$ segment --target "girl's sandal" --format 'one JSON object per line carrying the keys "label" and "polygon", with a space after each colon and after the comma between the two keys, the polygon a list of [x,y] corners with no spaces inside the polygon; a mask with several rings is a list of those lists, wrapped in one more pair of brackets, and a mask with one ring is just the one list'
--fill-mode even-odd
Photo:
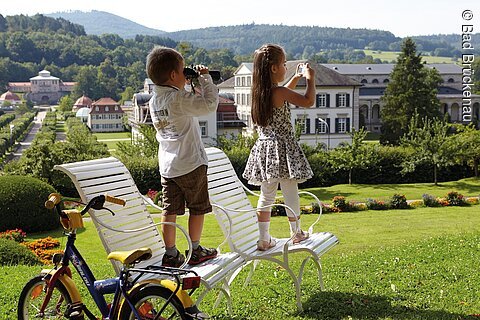
{"label": "girl's sandal", "polygon": [[270,249],[276,246],[276,240],[272,238],[271,237],[269,241],[263,240],[261,240],[257,241],[257,250],[261,251],[265,251]]}

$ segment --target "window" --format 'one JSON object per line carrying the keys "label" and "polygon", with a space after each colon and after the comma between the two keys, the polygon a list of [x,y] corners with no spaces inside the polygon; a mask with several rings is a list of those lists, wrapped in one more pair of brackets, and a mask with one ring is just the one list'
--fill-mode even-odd
{"label": "window", "polygon": [[364,84],[368,83],[368,80],[367,79],[363,79],[362,78],[361,83]]}
{"label": "window", "polygon": [[251,86],[251,78],[249,75],[247,78],[247,86]]}
{"label": "window", "polygon": [[316,95],[316,107],[319,108],[326,107],[330,107],[330,95],[325,93],[320,93]]}
{"label": "window", "polygon": [[389,79],[385,79],[384,78],[383,83],[388,84],[389,83]]}
{"label": "window", "polygon": [[240,94],[236,94],[236,103],[239,104],[240,104]]}
{"label": "window", "polygon": [[99,107],[97,105],[95,108],[96,111],[99,111]]}
{"label": "window", "polygon": [[109,107],[107,106],[105,106],[105,112],[108,112],[109,111]]}
{"label": "window", "polygon": [[244,105],[245,105],[245,94],[241,94],[241,104]]}
{"label": "window", "polygon": [[115,106],[115,111],[118,111],[118,106]]}
{"label": "window", "polygon": [[236,77],[235,81],[236,79],[236,86],[240,86],[240,80],[241,82],[240,77]]}
{"label": "window", "polygon": [[207,126],[207,122],[205,121],[200,121],[199,124],[200,128],[200,132],[202,137],[206,137],[208,134]]}
{"label": "window", "polygon": [[310,132],[310,121],[308,118],[301,116],[303,117],[300,117],[295,120],[295,124],[299,129],[301,134],[309,134]]}
{"label": "window", "polygon": [[336,94],[336,107],[349,107],[350,103],[349,98],[350,95],[346,93]]}
{"label": "window", "polygon": [[372,82],[374,84],[378,84],[379,83],[378,79],[373,79]]}
{"label": "window", "polygon": [[247,94],[246,97],[246,103],[247,105],[251,105],[251,103],[250,94]]}
{"label": "window", "polygon": [[330,118],[316,118],[315,121],[315,132],[318,133],[328,133],[329,131],[330,122]]}
{"label": "window", "polygon": [[455,82],[453,78],[449,78],[448,81],[448,83],[454,83]]}
{"label": "window", "polygon": [[241,80],[241,86],[245,86],[245,77],[242,77]]}
{"label": "window", "polygon": [[338,133],[345,133],[350,131],[350,118],[347,118],[343,117],[341,118],[336,118],[335,125],[335,132]]}

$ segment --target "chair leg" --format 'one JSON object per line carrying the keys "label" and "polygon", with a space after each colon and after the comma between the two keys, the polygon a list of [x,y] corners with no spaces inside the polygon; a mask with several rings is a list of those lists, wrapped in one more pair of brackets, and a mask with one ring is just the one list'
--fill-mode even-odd
{"label": "chair leg", "polygon": [[260,263],[260,260],[253,260],[253,262],[251,262],[251,267],[248,275],[244,283],[243,287],[246,287],[249,283],[252,277],[257,265]]}
{"label": "chair leg", "polygon": [[296,298],[297,308],[299,312],[303,312],[303,308],[301,300],[301,291],[300,282],[293,271],[289,266],[288,264],[284,264],[284,265],[281,264],[290,275],[294,284],[296,293]]}

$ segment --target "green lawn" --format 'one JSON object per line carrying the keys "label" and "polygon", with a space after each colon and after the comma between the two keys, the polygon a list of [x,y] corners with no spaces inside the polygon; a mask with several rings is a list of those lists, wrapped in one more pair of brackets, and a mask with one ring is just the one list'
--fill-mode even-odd
{"label": "green lawn", "polygon": [[111,133],[93,133],[94,137],[95,135],[99,141],[113,139],[130,139],[131,135],[130,132],[113,132]]}
{"label": "green lawn", "polygon": [[[396,61],[397,58],[400,53],[400,52],[389,51],[367,50],[363,50],[366,55],[370,55],[371,56],[375,59],[377,58],[383,61],[383,62],[387,62],[391,63],[392,61]],[[422,55],[422,61],[426,61],[428,63],[454,63],[457,62],[450,57],[444,57],[428,56]]]}
{"label": "green lawn", "polygon": [[[241,287],[248,271],[242,271],[232,286],[235,313],[233,317],[227,316],[224,303],[217,309],[212,308],[215,294],[210,293],[201,306],[215,319],[402,319],[473,319],[479,319],[470,315],[480,313],[480,303],[477,296],[480,275],[477,264],[480,259],[480,205],[466,207],[420,208],[408,210],[372,211],[328,214],[323,215],[317,231],[328,230],[337,235],[341,243],[325,255],[322,261],[326,291],[321,292],[315,277],[315,270],[310,265],[306,271],[302,288],[305,312],[298,314],[295,307],[294,290],[288,275],[272,263],[261,263],[248,288]],[[28,279],[39,271],[41,267],[12,266],[1,267],[0,280],[0,319],[15,319],[15,304],[22,286]],[[78,233],[78,247],[98,277],[112,276],[112,270],[91,222],[86,222],[86,228]],[[221,242],[221,233],[213,216],[207,214],[202,243],[208,246],[215,246]],[[273,236],[287,236],[288,224],[285,217],[272,217],[272,230]],[[315,215],[303,215],[302,220],[303,227],[314,221]],[[51,235],[59,238],[61,231],[52,233],[36,234],[35,238]],[[293,258],[293,264],[299,267],[301,255]],[[87,305],[94,311],[91,299],[86,299]],[[185,218],[179,218],[179,222],[185,225]],[[79,278],[75,274],[74,279],[79,284]],[[87,296],[86,291],[82,288],[82,295]]]}
{"label": "green lawn", "polygon": [[[466,196],[480,196],[480,179],[470,178],[457,181],[439,183],[436,187],[433,183],[399,184],[384,184],[377,185],[355,184],[350,185],[346,184],[332,186],[330,187],[305,189],[316,195],[323,202],[330,203],[333,197],[337,195],[345,196],[348,200],[362,202],[369,198],[385,200],[389,199],[392,195],[396,193],[405,195],[408,200],[422,199],[422,194],[428,194],[443,198],[449,191],[456,191]],[[311,200],[303,199],[302,203],[307,203]],[[251,201],[256,201],[253,197]]]}

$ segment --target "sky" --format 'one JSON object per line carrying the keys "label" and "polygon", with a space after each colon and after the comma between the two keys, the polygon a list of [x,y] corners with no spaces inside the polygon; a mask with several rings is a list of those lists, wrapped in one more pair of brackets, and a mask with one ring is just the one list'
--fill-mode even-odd
{"label": "sky", "polygon": [[[95,10],[109,12],[136,22],[148,27],[169,32],[209,27],[245,24],[281,24],[285,25],[375,29],[389,31],[400,37],[419,35],[462,33],[462,25],[467,24],[473,25],[474,32],[480,32],[480,1],[476,0],[349,0],[332,1],[312,0],[295,1],[289,0],[233,0],[182,0],[178,1],[160,0],[142,1],[118,0],[21,0],[20,2],[6,1],[2,3],[0,13],[5,16],[18,14],[33,15],[37,13],[50,13],[74,10],[87,11]],[[462,19],[462,13],[469,9],[473,14],[473,18],[469,21]]]}

